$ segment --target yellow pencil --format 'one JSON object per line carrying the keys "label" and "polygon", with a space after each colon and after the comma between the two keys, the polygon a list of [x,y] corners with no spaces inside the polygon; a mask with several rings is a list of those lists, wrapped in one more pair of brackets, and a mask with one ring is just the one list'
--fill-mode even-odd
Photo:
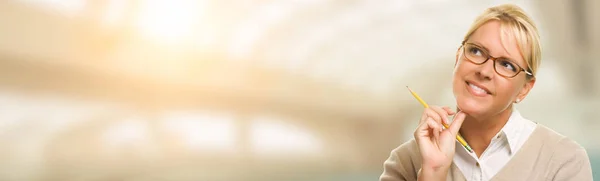
{"label": "yellow pencil", "polygon": [[[459,142],[464,147],[470,152],[472,153],[473,151],[469,145],[467,143],[462,137],[463,136],[457,135],[456,138]],[[424,107],[424,108],[428,108],[429,107],[427,103],[421,99],[418,95],[409,88],[406,86],[411,93]],[[448,125],[442,121],[442,125],[447,129],[449,128],[449,125]]]}

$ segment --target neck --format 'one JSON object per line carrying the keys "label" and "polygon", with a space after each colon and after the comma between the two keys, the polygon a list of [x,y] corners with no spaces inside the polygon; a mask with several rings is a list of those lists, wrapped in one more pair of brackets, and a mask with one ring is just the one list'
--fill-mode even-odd
{"label": "neck", "polygon": [[469,115],[465,118],[460,130],[460,133],[471,147],[479,158],[481,155],[488,146],[493,138],[504,126],[508,121],[512,112],[512,105],[505,110],[495,115],[489,116],[474,117]]}

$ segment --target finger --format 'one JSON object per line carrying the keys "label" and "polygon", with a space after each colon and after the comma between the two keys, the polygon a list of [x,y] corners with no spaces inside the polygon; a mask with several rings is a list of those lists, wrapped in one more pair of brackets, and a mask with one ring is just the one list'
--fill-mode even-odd
{"label": "finger", "polygon": [[[440,123],[436,122],[436,121],[429,117],[427,117],[427,119],[420,124],[414,134],[415,138],[426,137],[433,137],[434,132],[438,132],[438,134],[441,130]],[[429,134],[432,133],[431,135]]]}
{"label": "finger", "polygon": [[428,126],[430,127],[433,134],[433,138],[436,140],[440,139],[439,138],[439,135],[442,130],[440,123],[437,122],[431,118],[428,118],[427,121]]}
{"label": "finger", "polygon": [[457,135],[459,131],[462,124],[463,124],[465,117],[466,119],[466,114],[462,112],[458,112],[454,118],[454,119],[449,128],[452,135],[455,136]]}
{"label": "finger", "polygon": [[425,108],[422,115],[421,120],[420,118],[419,124],[425,122],[427,122],[426,121],[428,117],[432,117],[434,120],[439,121],[437,120],[441,121],[441,116],[435,111],[430,107],[429,108]]}
{"label": "finger", "polygon": [[448,115],[447,111],[440,107],[436,106],[432,106],[431,109],[435,111],[440,117],[444,124],[448,125],[449,124]]}
{"label": "finger", "polygon": [[425,122],[428,116],[426,112],[426,110],[424,110],[423,114],[422,112],[422,117],[420,119],[418,124],[420,125],[421,123]]}
{"label": "finger", "polygon": [[429,131],[429,127],[428,126],[427,121],[422,121],[418,126],[414,133],[414,136],[417,141],[419,141],[421,137],[426,137]]}
{"label": "finger", "polygon": [[450,107],[446,106],[443,106],[445,107],[441,107],[450,115],[454,115],[455,113]]}
{"label": "finger", "polygon": [[426,116],[431,118],[435,121],[441,124],[442,118],[442,116],[436,111],[435,111],[433,107],[432,107],[425,109],[424,114],[428,115]]}

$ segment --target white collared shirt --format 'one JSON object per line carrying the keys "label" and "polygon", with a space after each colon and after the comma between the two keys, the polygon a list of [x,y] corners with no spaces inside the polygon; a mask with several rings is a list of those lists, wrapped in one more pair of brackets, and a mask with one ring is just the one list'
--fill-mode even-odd
{"label": "white collared shirt", "polygon": [[469,153],[460,143],[456,142],[456,153],[453,159],[454,163],[461,171],[467,180],[472,181],[488,181],[501,170],[512,157],[521,147],[529,137],[535,128],[537,124],[522,117],[516,109],[514,109],[509,119],[502,129],[492,139],[489,145],[478,159],[475,153]]}

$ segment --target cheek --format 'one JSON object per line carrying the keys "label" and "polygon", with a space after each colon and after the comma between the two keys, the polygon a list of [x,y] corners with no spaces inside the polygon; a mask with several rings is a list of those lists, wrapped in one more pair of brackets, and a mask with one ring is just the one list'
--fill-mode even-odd
{"label": "cheek", "polygon": [[459,78],[460,80],[461,76],[460,74],[462,70],[460,64],[460,63],[456,65],[455,65],[452,76],[452,81],[454,85],[455,85],[458,80]]}
{"label": "cheek", "polygon": [[512,100],[518,93],[517,85],[514,83],[510,81],[506,80],[497,80],[496,83],[496,89],[497,97],[503,101],[500,102],[511,102]]}
{"label": "cheek", "polygon": [[453,75],[455,80],[456,78],[460,79],[466,75],[471,73],[476,68],[471,65],[472,64],[466,63],[465,62],[465,61],[459,59],[458,63],[454,66]]}
{"label": "cheek", "polygon": [[461,92],[460,90],[464,84],[463,85],[464,80],[463,78],[465,74],[466,69],[465,64],[461,61],[459,60],[457,64],[455,66],[453,71],[452,84],[453,88],[453,92],[456,98],[457,93]]}
{"label": "cheek", "polygon": [[455,76],[459,74],[459,73],[464,71],[464,66],[463,62],[459,60],[455,65],[454,68],[453,75]]}

